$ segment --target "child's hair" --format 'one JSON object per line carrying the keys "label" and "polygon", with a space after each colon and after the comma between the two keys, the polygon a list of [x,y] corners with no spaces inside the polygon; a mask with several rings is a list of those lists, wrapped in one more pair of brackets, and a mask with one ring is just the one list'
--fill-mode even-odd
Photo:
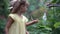
{"label": "child's hair", "polygon": [[20,1],[16,1],[13,6],[13,8],[11,12],[12,13],[17,13],[18,9],[19,10],[21,5],[25,5],[26,4],[26,0],[22,0]]}

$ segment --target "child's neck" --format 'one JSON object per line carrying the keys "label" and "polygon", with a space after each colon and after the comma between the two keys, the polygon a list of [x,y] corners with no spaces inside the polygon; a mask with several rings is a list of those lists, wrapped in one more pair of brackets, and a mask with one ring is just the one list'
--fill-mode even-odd
{"label": "child's neck", "polygon": [[17,14],[21,16],[22,14],[22,13],[18,11],[18,13]]}

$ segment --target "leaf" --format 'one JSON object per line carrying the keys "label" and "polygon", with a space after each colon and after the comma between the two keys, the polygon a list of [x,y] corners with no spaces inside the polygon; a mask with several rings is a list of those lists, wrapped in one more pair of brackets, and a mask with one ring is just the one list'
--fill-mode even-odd
{"label": "leaf", "polygon": [[53,0],[52,3],[56,3],[57,0]]}
{"label": "leaf", "polygon": [[60,22],[56,22],[54,25],[55,29],[56,28],[60,27]]}

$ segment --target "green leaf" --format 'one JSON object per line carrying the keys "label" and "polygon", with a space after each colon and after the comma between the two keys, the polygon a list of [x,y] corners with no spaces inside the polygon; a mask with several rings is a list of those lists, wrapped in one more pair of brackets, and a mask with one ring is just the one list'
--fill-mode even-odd
{"label": "green leaf", "polygon": [[60,22],[56,22],[54,25],[55,29],[56,28],[60,27]]}

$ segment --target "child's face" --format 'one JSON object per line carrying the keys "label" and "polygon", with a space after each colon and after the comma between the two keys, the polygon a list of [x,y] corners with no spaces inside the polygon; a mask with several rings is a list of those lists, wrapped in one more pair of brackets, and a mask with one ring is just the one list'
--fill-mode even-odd
{"label": "child's face", "polygon": [[22,13],[26,12],[26,11],[28,7],[28,3],[24,4],[26,5],[21,5],[20,10]]}

